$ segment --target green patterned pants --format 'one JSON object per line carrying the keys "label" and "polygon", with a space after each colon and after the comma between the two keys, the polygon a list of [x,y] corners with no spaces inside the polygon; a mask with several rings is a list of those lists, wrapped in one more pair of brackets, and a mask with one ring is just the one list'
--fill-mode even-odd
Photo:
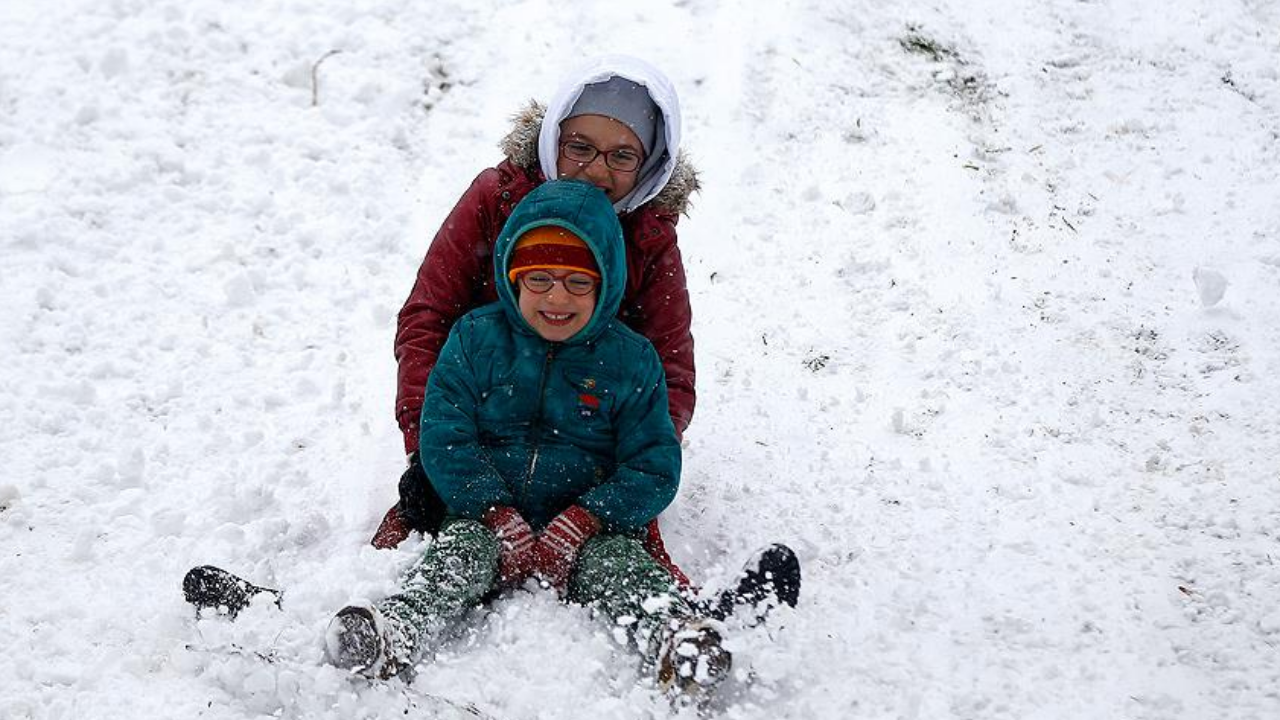
{"label": "green patterned pants", "polygon": [[[401,591],[378,604],[378,609],[395,628],[404,646],[392,650],[397,655],[413,662],[424,652],[435,648],[467,611],[481,602],[497,581],[499,541],[483,524],[472,520],[448,518],[435,541],[408,573]],[[569,585],[568,600],[599,609],[615,626],[624,628],[629,641],[644,655],[647,662],[653,659],[662,625],[670,618],[691,615],[691,608],[676,590],[673,579],[644,549],[639,539],[628,536],[603,534],[592,538],[583,547]]]}

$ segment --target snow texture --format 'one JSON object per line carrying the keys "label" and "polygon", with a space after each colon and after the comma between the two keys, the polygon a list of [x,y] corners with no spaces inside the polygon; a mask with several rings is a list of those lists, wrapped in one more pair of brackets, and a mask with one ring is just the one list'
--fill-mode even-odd
{"label": "snow texture", "polygon": [[[700,403],[686,440],[684,485],[663,520],[674,556],[710,587],[726,581],[751,550],[775,540],[795,546],[806,568],[801,605],[766,627],[730,629],[739,682],[723,718],[1274,718],[1280,716],[1280,203],[1280,5],[1266,0],[824,2],[486,3],[184,2],[0,2],[0,718],[426,718],[414,693],[461,698],[501,718],[652,718],[672,713],[607,627],[544,592],[520,593],[495,605],[422,667],[414,683],[358,684],[320,661],[325,624],[342,605],[387,595],[423,544],[378,552],[367,544],[404,464],[393,416],[395,316],[435,228],[476,173],[499,159],[495,145],[527,97],[548,98],[560,73],[588,55],[618,50],[648,58],[669,72],[686,108],[685,140],[706,186],[679,232],[695,311]],[[212,562],[286,591],[283,612],[264,601],[233,622],[193,616],[178,588],[187,568]],[[226,645],[274,649],[290,663],[201,650]]]}

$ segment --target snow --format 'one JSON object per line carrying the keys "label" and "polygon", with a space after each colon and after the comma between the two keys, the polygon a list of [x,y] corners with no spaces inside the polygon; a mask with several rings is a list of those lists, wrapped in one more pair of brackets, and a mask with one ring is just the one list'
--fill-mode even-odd
{"label": "snow", "polygon": [[[671,713],[603,624],[539,591],[503,599],[421,669],[413,684],[360,685],[320,662],[325,624],[346,603],[386,596],[423,544],[380,552],[366,545],[404,465],[393,415],[395,316],[433,231],[475,173],[499,159],[495,144],[526,97],[549,98],[559,73],[590,54],[621,50],[653,60],[671,75],[686,111],[685,138],[706,187],[679,230],[695,313],[700,402],[687,438],[682,493],[663,519],[674,556],[697,578],[723,583],[755,548],[776,540],[793,545],[805,566],[801,606],[762,628],[732,628],[729,644],[756,681],[729,694],[724,718],[1273,718],[1279,716],[1280,359],[1280,6],[1259,0],[971,2],[659,2],[646,5],[575,3],[161,3],[17,2],[0,3],[0,302],[0,718],[427,717],[425,693],[462,700],[502,718],[664,717]],[[284,610],[260,602],[235,621],[195,617],[179,591],[186,569],[207,562],[285,590]],[[278,652],[276,665],[215,650],[229,644]]]}

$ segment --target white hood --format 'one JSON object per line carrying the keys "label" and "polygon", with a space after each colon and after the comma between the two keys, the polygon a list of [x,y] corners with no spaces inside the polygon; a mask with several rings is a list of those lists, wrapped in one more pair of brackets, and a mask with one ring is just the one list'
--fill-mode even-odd
{"label": "white hood", "polygon": [[586,85],[606,80],[614,76],[619,76],[645,86],[654,102],[663,113],[666,146],[660,164],[649,169],[629,194],[613,205],[620,214],[632,211],[657,195],[670,179],[675,169],[681,139],[681,116],[677,94],[669,79],[657,68],[638,58],[620,55],[609,55],[592,59],[568,74],[548,105],[539,136],[539,161],[544,174],[549,179],[558,178],[556,163],[559,151],[560,123],[570,111]]}

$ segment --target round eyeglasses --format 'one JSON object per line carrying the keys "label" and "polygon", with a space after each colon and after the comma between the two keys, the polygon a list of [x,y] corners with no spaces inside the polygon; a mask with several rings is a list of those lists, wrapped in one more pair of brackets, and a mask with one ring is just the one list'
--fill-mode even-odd
{"label": "round eyeglasses", "polygon": [[569,160],[585,165],[592,163],[598,156],[603,155],[606,166],[615,171],[631,173],[638,170],[643,160],[642,156],[634,150],[626,148],[621,148],[608,151],[603,151],[590,144],[577,140],[569,140],[561,143],[560,148],[561,156]]}
{"label": "round eyeglasses", "polygon": [[549,292],[556,283],[560,283],[567,292],[575,296],[584,296],[595,290],[597,285],[597,280],[586,273],[576,272],[570,273],[561,279],[545,271],[530,271],[519,276],[520,281],[524,288],[536,294],[544,294]]}

